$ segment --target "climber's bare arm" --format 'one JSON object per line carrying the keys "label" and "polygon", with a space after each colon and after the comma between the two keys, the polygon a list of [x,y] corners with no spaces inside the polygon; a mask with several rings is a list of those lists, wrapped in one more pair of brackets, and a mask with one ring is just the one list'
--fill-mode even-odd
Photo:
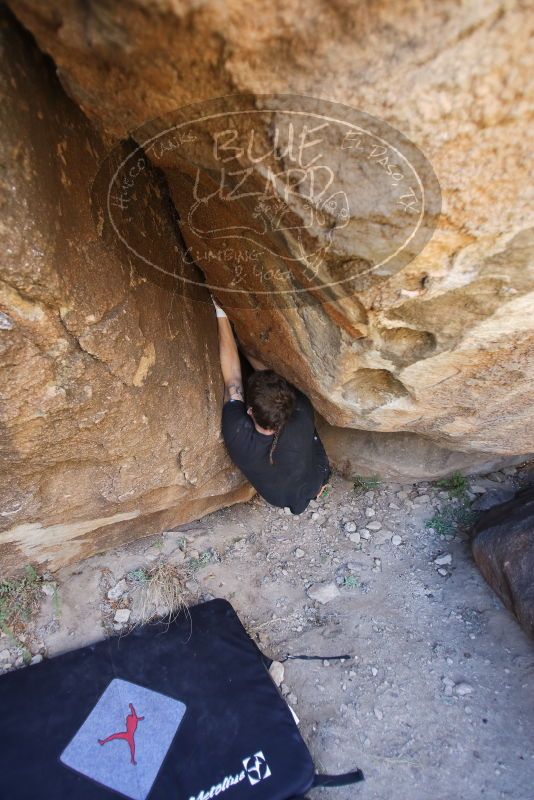
{"label": "climber's bare arm", "polygon": [[[241,368],[237,346],[233,332],[229,321],[226,316],[220,316],[218,311],[217,322],[218,320],[219,345],[220,363],[225,387],[224,396],[224,402],[231,400],[244,400]],[[222,313],[222,309],[216,305]]]}

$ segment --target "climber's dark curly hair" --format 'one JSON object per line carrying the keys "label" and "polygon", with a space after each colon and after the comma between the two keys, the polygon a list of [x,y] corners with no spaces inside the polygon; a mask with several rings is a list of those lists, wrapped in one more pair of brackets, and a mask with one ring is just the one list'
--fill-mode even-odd
{"label": "climber's dark curly hair", "polygon": [[296,400],[295,392],[292,386],[282,377],[272,370],[261,370],[253,373],[248,379],[246,397],[247,405],[251,407],[255,421],[262,427],[268,429],[273,429],[275,433],[269,455],[270,464],[273,464],[273,454],[283,427],[291,416],[293,412]]}

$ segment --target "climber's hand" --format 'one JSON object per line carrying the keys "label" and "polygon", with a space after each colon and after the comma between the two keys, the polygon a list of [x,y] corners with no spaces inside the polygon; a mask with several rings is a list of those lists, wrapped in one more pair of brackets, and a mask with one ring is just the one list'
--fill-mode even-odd
{"label": "climber's hand", "polygon": [[227,316],[223,309],[221,308],[212,295],[211,297],[214,307],[215,307],[216,315],[219,318],[226,318]]}

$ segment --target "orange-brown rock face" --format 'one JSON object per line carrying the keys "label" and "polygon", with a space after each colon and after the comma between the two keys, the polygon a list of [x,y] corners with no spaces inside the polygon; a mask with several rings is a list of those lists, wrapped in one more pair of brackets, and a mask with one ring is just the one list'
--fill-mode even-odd
{"label": "orange-brown rock face", "polygon": [[[218,359],[216,323],[210,306],[175,294],[174,288],[147,281],[111,253],[98,236],[89,210],[89,187],[104,153],[100,139],[73,103],[64,95],[51,66],[12,20],[4,17],[0,31],[2,51],[1,108],[3,140],[2,167],[2,223],[3,259],[0,268],[0,415],[2,423],[2,477],[0,491],[0,561],[3,574],[30,562],[56,567],[126,541],[198,517],[217,508],[250,497],[250,488],[229,462],[220,438],[221,380]],[[164,197],[156,192],[146,213],[144,232],[166,231],[172,224]],[[172,258],[174,238],[167,234],[159,241],[164,257]]]}
{"label": "orange-brown rock face", "polygon": [[[531,406],[533,297],[532,230],[525,166],[529,149],[528,96],[530,18],[526,2],[421,3],[402,0],[387,3],[278,0],[269,3],[221,2],[97,2],[84,7],[65,0],[11,0],[11,7],[55,61],[64,86],[112,144],[150,120],[190,103],[232,93],[247,93],[261,110],[263,93],[291,93],[318,97],[359,109],[397,128],[413,141],[431,163],[441,186],[442,212],[431,242],[407,263],[376,270],[376,257],[396,234],[398,220],[369,191],[359,192],[348,156],[331,158],[335,142],[324,140],[337,183],[349,199],[350,222],[339,226],[327,214],[302,237],[294,232],[309,210],[302,191],[284,199],[294,222],[271,236],[272,251],[261,250],[262,267],[277,271],[293,258],[290,286],[306,283],[297,254],[323,252],[322,278],[340,275],[348,264],[356,273],[349,290],[322,293],[319,304],[295,300],[284,307],[258,299],[258,280],[252,275],[250,307],[223,294],[243,342],[306,392],[329,423],[347,428],[420,434],[441,447],[472,453],[476,461],[485,454],[512,455],[534,450]],[[181,150],[149,155],[165,174],[188,247],[196,244],[189,220],[195,162]],[[232,208],[215,198],[208,213],[193,218],[214,230],[236,220],[241,229],[258,221],[258,208],[247,199]],[[198,260],[210,282],[229,288],[223,255]],[[203,160],[201,189],[218,182],[222,166]],[[263,144],[273,145],[275,125],[262,126]],[[248,178],[254,188],[266,173],[258,163]],[[278,167],[288,168],[287,147],[272,156]],[[139,364],[147,342],[139,340],[132,366]]]}

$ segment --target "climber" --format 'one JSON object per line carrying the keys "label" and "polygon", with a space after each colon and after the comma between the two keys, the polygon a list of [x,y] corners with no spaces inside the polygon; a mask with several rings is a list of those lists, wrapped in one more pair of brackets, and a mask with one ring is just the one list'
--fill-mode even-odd
{"label": "climber", "polygon": [[300,514],[305,510],[311,500],[320,496],[326,488],[330,474],[328,458],[315,428],[313,407],[305,395],[256,359],[247,355],[247,359],[255,370],[248,380],[244,393],[240,359],[232,328],[226,314],[213,299],[218,322],[221,369],[225,386],[222,416],[222,431],[225,443],[232,460],[263,498],[274,506],[289,507],[293,514]]}

